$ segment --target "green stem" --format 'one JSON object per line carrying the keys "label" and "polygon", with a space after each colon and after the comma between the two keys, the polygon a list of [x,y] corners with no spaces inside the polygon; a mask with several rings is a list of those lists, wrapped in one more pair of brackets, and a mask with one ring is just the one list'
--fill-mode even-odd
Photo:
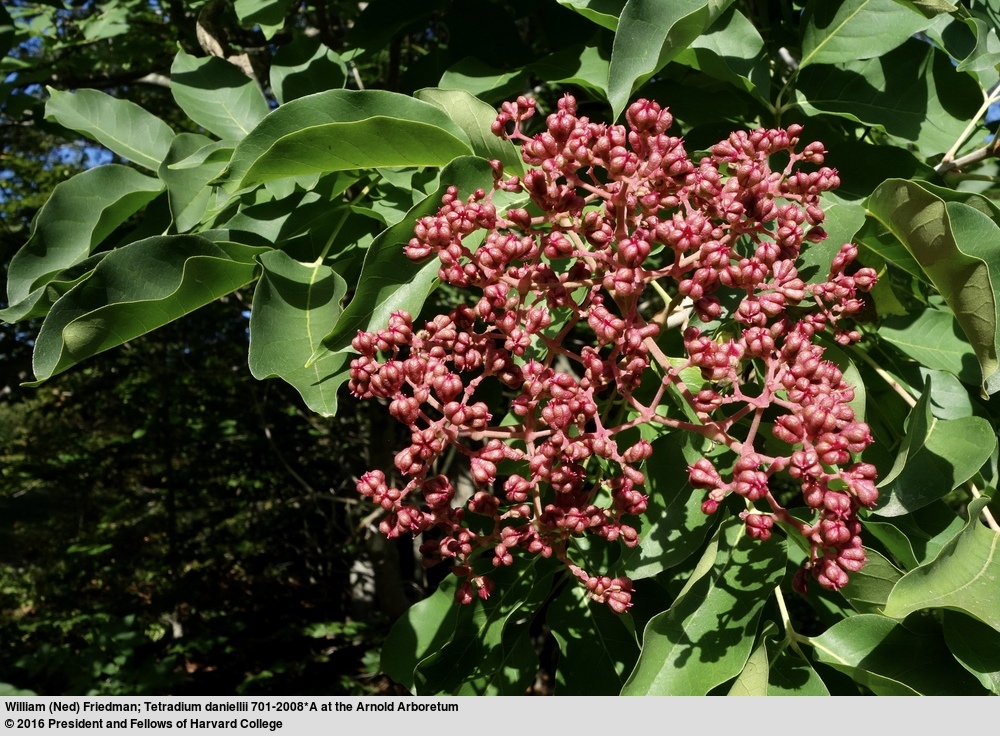
{"label": "green stem", "polygon": [[975,115],[969,122],[951,148],[944,156],[939,166],[939,168],[953,161],[958,151],[979,124],[979,119],[984,115],[992,104],[1000,99],[1000,88],[996,88],[990,95],[986,96],[983,103]]}
{"label": "green stem", "polygon": [[785,632],[785,642],[801,657],[808,660],[799,646],[799,643],[809,643],[808,637],[801,636],[794,630],[780,586],[775,588],[775,597],[779,610]]}

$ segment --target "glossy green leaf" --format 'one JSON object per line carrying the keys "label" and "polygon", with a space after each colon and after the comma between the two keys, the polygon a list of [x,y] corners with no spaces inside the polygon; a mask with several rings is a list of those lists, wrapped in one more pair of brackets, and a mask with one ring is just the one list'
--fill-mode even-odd
{"label": "glossy green leaf", "polygon": [[286,15],[292,0],[234,0],[233,6],[240,23],[245,27],[250,28],[255,25],[259,26],[265,38],[269,40],[283,27]]}
{"label": "glossy green leaf", "polygon": [[953,314],[947,311],[930,307],[918,313],[905,316],[890,317],[883,320],[879,330],[879,336],[891,343],[906,355],[927,367],[959,377],[973,385],[979,385],[981,373],[976,356]]}
{"label": "glossy green leaf", "polygon": [[491,126],[497,116],[496,110],[470,93],[462,90],[434,88],[425,88],[416,92],[414,96],[418,99],[433,105],[448,115],[465,133],[470,143],[474,155],[490,160],[494,159],[502,162],[508,175],[524,175],[524,165],[518,148],[509,141],[501,140],[491,132]]}
{"label": "glossy green leaf", "polygon": [[864,548],[868,561],[863,570],[851,574],[847,585],[839,591],[855,609],[861,613],[881,613],[883,608],[894,585],[903,575],[891,562],[879,553],[869,548]]}
{"label": "glossy green leaf", "polygon": [[468,613],[455,603],[454,595],[457,585],[457,578],[449,575],[430,596],[414,604],[393,626],[382,645],[380,668],[395,681],[412,690],[415,683],[414,673],[420,661],[442,648],[453,635],[460,613]]}
{"label": "glossy green leaf", "polygon": [[47,311],[48,303],[39,303],[44,285],[62,271],[82,261],[123,222],[148,203],[163,190],[163,183],[125,166],[110,164],[85,171],[58,185],[34,219],[30,239],[12,258],[7,275],[8,308],[0,311],[0,320],[17,321],[29,315],[36,316]]}
{"label": "glossy green leaf", "polygon": [[773,538],[766,543],[755,542],[746,535],[744,525],[738,518],[729,517],[720,528],[719,550],[711,571],[697,579],[689,589],[683,592],[668,610],[653,617],[644,629],[642,650],[638,662],[622,691],[622,695],[704,695],[717,686],[738,675],[743,669],[752,651],[761,610],[784,574],[787,558],[784,540]]}
{"label": "glossy green leaf", "polygon": [[198,167],[172,168],[173,164],[190,160],[193,156],[201,154],[214,143],[206,137],[197,134],[183,133],[175,137],[167,154],[159,168],[160,179],[166,183],[170,208],[176,230],[181,233],[189,231],[199,224],[205,214],[213,189],[207,184],[216,177],[226,165],[225,161],[207,162]]}
{"label": "glossy green leaf", "polygon": [[655,576],[685,560],[699,548],[718,521],[718,517],[705,514],[700,507],[705,498],[703,492],[692,487],[688,481],[687,467],[691,464],[685,457],[679,440],[674,433],[657,439],[653,443],[653,453],[646,463],[645,471],[647,479],[648,507],[640,522],[640,544],[624,552],[620,563],[623,573],[635,580]]}
{"label": "glossy green leaf", "polygon": [[737,88],[752,95],[769,108],[770,74],[769,60],[763,40],[751,22],[734,7],[730,7],[701,35],[675,57],[675,61],[699,70],[712,77],[727,82]]}
{"label": "glossy green leaf", "polygon": [[984,390],[990,394],[1000,389],[1000,363],[997,346],[1000,302],[994,290],[994,283],[1000,283],[1000,254],[994,246],[1000,232],[1000,228],[989,216],[969,205],[954,201],[946,202],[935,193],[915,182],[889,180],[874,191],[867,205],[869,213],[885,225],[916,259],[951,308],[977,356],[982,372]]}
{"label": "glossy green leaf", "polygon": [[639,649],[630,614],[614,614],[606,605],[597,603],[587,598],[585,589],[578,585],[570,583],[548,607],[546,621],[560,648],[556,666],[556,694],[577,696],[614,694],[620,691],[639,654]]}
{"label": "glossy green leaf", "polygon": [[279,107],[236,147],[229,169],[222,176],[222,185],[230,192],[279,178],[321,172],[394,166],[442,166],[472,151],[467,134],[447,115],[435,106],[404,95],[383,91],[332,90],[295,100]]}
{"label": "glossy green leaf", "polygon": [[881,56],[898,47],[913,35],[930,25],[931,20],[893,0],[811,0],[807,6],[806,15],[807,20],[803,33],[800,69],[812,64],[831,64]]}
{"label": "glossy green leaf", "polygon": [[894,587],[885,608],[885,615],[901,619],[913,611],[929,608],[945,608],[963,611],[1000,631],[1000,556],[996,553],[1000,540],[1000,534],[983,525],[979,517],[987,501],[985,497],[973,501],[969,507],[970,519],[964,530],[945,546],[934,560],[907,573]]}
{"label": "glossy green leaf", "polygon": [[943,501],[935,501],[906,516],[894,517],[890,522],[877,516],[870,516],[863,520],[865,530],[882,543],[886,548],[906,569],[910,570],[935,558],[942,548],[961,531],[964,525],[962,519],[949,509]]}
{"label": "glossy green leaf", "polygon": [[[333,331],[323,341],[323,347],[313,358],[319,358],[325,351],[338,352],[348,349],[358,330],[373,331],[385,327],[392,312],[402,310],[414,315],[418,313],[436,281],[440,262],[435,257],[415,264],[403,255],[402,248],[413,236],[414,225],[421,217],[433,215],[441,206],[441,198],[450,184],[456,186],[463,197],[479,188],[488,188],[492,181],[492,171],[487,161],[474,157],[463,157],[456,160],[443,170],[440,179],[444,184],[408,212],[405,218],[379,235],[368,251],[355,293]],[[514,206],[520,196],[496,191],[493,202],[499,209]]]}
{"label": "glossy green leaf", "polygon": [[618,20],[626,3],[625,0],[557,0],[559,4],[571,9],[595,23],[614,32],[618,25]]}
{"label": "glossy green leaf", "polygon": [[134,103],[116,98],[96,90],[82,89],[72,93],[64,92],[48,87],[49,99],[46,104],[45,117],[65,127],[78,132],[103,145],[120,156],[155,172],[167,152],[174,134],[170,127],[160,119]]}
{"label": "glossy green leaf", "polygon": [[249,367],[256,379],[279,377],[295,387],[311,410],[329,417],[336,413],[338,388],[348,378],[346,356],[332,354],[305,367],[323,336],[331,330],[342,312],[341,301],[349,288],[343,278],[329,267],[319,262],[305,264],[294,260],[284,252],[275,250],[264,253],[259,257],[263,270],[254,294],[250,323]]}
{"label": "glossy green leaf", "polygon": [[628,0],[620,16],[614,42],[609,72],[608,95],[614,117],[618,117],[627,105],[633,92],[698,38],[722,13],[733,0]]}
{"label": "glossy green leaf", "polygon": [[940,636],[916,634],[889,618],[875,614],[860,614],[840,621],[818,637],[812,637],[811,642],[817,660],[847,674],[877,695],[961,695],[982,693],[975,679],[956,663]]}
{"label": "glossy green leaf", "polygon": [[996,695],[1000,695],[1000,632],[974,618],[955,612],[945,610],[943,618],[943,630],[946,643],[958,662],[977,678],[982,685]]}
{"label": "glossy green leaf", "polygon": [[980,417],[968,417],[952,420],[938,420],[930,411],[931,379],[928,384],[908,419],[907,432],[892,469],[880,483],[881,497],[876,512],[879,516],[892,517],[909,513],[942,497],[972,477],[990,457],[997,444],[996,434],[987,420]]}
{"label": "glossy green leaf", "polygon": [[38,382],[43,381],[94,355],[145,334],[251,282],[256,276],[259,267],[253,258],[261,249],[229,243],[215,243],[198,236],[176,235],[147,238],[112,251],[98,264],[90,278],[74,287],[55,303],[42,325],[35,344],[32,364]]}
{"label": "glossy green leaf", "polygon": [[179,49],[171,67],[171,92],[176,102],[193,121],[223,140],[238,141],[245,137],[268,113],[268,105],[256,83],[248,77],[234,65],[218,57],[196,58]]}
{"label": "glossy green leaf", "polygon": [[291,43],[281,46],[275,54],[270,70],[269,76],[272,89],[279,103],[283,104],[291,100],[332,89],[344,88],[347,77],[347,66],[340,56],[321,43],[319,39],[302,36],[297,38]]}
{"label": "glossy green leaf", "polygon": [[574,45],[553,53],[527,67],[550,86],[571,85],[587,90],[599,99],[606,99],[608,95],[608,80],[610,57],[605,50],[595,46]]}
{"label": "glossy green leaf", "polygon": [[975,117],[983,98],[978,84],[969,76],[956,71],[947,55],[922,41],[911,39],[898,48],[881,56],[836,64],[815,64],[802,69],[798,78],[798,98],[795,104],[809,114],[831,114],[885,131],[891,135],[916,144],[920,152],[927,158],[947,151],[963,132],[969,121]]}

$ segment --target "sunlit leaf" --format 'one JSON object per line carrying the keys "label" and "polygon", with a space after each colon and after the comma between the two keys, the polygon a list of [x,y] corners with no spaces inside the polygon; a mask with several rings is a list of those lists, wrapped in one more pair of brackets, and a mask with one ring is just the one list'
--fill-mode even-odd
{"label": "sunlit leaf", "polygon": [[619,19],[611,58],[608,87],[608,96],[614,116],[618,117],[627,105],[630,97],[635,90],[697,39],[722,13],[733,0],[628,0]]}
{"label": "sunlit leaf", "polygon": [[[90,278],[74,287],[55,303],[43,323],[35,344],[33,366],[37,381],[43,381],[87,358],[151,331],[245,285],[255,278],[259,267],[253,258],[261,249],[229,243],[214,243],[198,236],[176,235],[148,238],[112,251],[96,267]],[[150,262],[156,263],[156,269],[147,268]]]}
{"label": "sunlit leaf", "polygon": [[1000,227],[986,214],[970,205],[955,201],[945,201],[935,192],[913,181],[889,180],[875,191],[868,202],[868,211],[889,229],[914,257],[954,312],[956,318],[977,356],[981,369],[984,390],[990,393],[1000,390],[1000,362],[997,345],[1000,302],[994,289],[994,282],[1000,282],[1000,254],[994,246],[1000,233]]}
{"label": "sunlit leaf", "polygon": [[227,190],[234,191],[275,179],[313,173],[390,166],[442,166],[472,151],[467,134],[439,108],[407,96],[383,91],[330,90],[286,103],[275,110],[236,147],[230,165],[220,180]]}
{"label": "sunlit leaf", "polygon": [[878,695],[959,695],[981,692],[974,678],[958,665],[939,636],[916,634],[889,618],[875,614],[860,614],[840,621],[818,637],[812,637],[811,642],[817,660],[847,674]]}
{"label": "sunlit leaf", "polygon": [[83,134],[101,144],[120,156],[148,169],[155,171],[166,154],[174,134],[166,123],[134,103],[113,97],[97,90],[82,89],[72,93],[64,92],[48,87],[49,99],[46,105],[46,119],[54,121],[65,127]]}
{"label": "sunlit leaf", "polygon": [[943,548],[934,560],[909,572],[896,583],[885,607],[885,615],[901,619],[913,611],[929,608],[947,608],[965,612],[1000,631],[1000,555],[996,552],[1000,542],[1000,534],[982,524],[979,517],[987,501],[985,497],[973,501],[969,507],[969,520],[965,529]]}
{"label": "sunlit leaf", "polygon": [[784,540],[772,539],[765,543],[756,542],[746,535],[744,523],[731,516],[720,529],[720,544],[713,568],[679,596],[669,610],[653,617],[644,629],[642,650],[638,662],[622,691],[623,695],[705,695],[715,687],[740,674],[750,656],[757,632],[757,624],[762,608],[783,576],[788,558]]}
{"label": "sunlit leaf", "polygon": [[909,513],[942,497],[973,476],[989,458],[997,444],[996,435],[988,420],[980,417],[967,417],[951,420],[941,420],[934,417],[930,409],[930,386],[932,379],[928,377],[928,384],[910,415],[904,440],[893,467],[880,484],[882,493],[876,513],[885,518]]}
{"label": "sunlit leaf", "polygon": [[807,20],[803,34],[800,68],[813,64],[829,64],[881,56],[892,50],[929,25],[931,20],[893,0],[812,0],[807,5],[806,16]]}
{"label": "sunlit leaf", "polygon": [[179,49],[171,67],[171,92],[176,102],[192,120],[223,140],[238,141],[245,137],[268,113],[268,106],[257,84],[232,64],[218,57],[196,58]]}
{"label": "sunlit leaf", "polygon": [[39,303],[44,285],[63,270],[83,261],[120,225],[149,202],[163,190],[163,183],[125,166],[110,164],[85,171],[58,185],[34,219],[29,240],[12,258],[7,275],[8,308],[0,312],[0,318],[11,322],[47,311],[48,302]]}

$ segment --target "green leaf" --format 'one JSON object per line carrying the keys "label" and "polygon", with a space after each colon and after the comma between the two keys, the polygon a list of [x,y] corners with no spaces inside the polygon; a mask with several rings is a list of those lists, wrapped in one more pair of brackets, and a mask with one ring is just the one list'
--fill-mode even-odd
{"label": "green leaf", "polygon": [[482,158],[500,160],[508,174],[524,175],[524,165],[520,155],[519,148],[509,141],[501,140],[491,132],[491,126],[498,114],[495,109],[468,92],[455,89],[425,88],[414,93],[415,98],[433,105],[448,115],[465,133],[471,144],[472,152]]}
{"label": "green leaf", "polygon": [[370,0],[356,19],[346,35],[345,42],[346,48],[355,50],[358,58],[387,49],[394,37],[409,26],[421,21],[437,12],[445,5],[445,0],[423,0],[417,3],[410,0]]}
{"label": "green leaf", "polygon": [[940,635],[920,635],[910,631],[891,619],[875,614],[860,614],[838,622],[821,635],[810,639],[817,660],[851,676],[855,681],[871,690],[877,695],[967,695],[981,692],[975,680],[955,662]]}
{"label": "green leaf", "polygon": [[174,134],[170,127],[160,119],[132,102],[115,98],[98,90],[82,89],[74,93],[62,92],[48,87],[49,99],[46,104],[45,117],[65,127],[83,134],[101,144],[120,156],[155,172],[166,154]]}
{"label": "green leaf", "polygon": [[[405,218],[379,235],[368,250],[355,293],[333,331],[323,339],[323,349],[313,356],[315,360],[327,351],[335,353],[351,349],[350,344],[358,330],[373,331],[385,327],[392,312],[402,310],[414,315],[419,313],[437,278],[439,262],[435,257],[416,264],[404,256],[401,249],[413,236],[414,225],[421,217],[434,215],[441,206],[441,198],[448,186],[455,185],[462,195],[492,185],[492,171],[487,161],[476,157],[463,157],[454,161],[442,171],[440,179],[444,184],[408,212]],[[505,192],[496,192],[493,201],[498,210],[516,205],[519,200]]]}
{"label": "green leaf", "polygon": [[763,640],[751,654],[742,670],[732,684],[727,694],[731,696],[768,696],[769,664],[767,646]]}
{"label": "green leaf", "polygon": [[974,500],[969,506],[969,519],[964,530],[946,545],[934,560],[907,573],[894,587],[885,608],[885,615],[901,619],[914,611],[930,608],[947,608],[964,612],[1000,631],[1000,559],[997,554],[1000,535],[982,524],[979,517],[988,500],[984,497]]}
{"label": "green leaf", "polygon": [[252,28],[253,24],[259,26],[265,38],[269,40],[284,26],[285,16],[291,4],[291,0],[234,0],[233,6],[241,25],[246,28]]}
{"label": "green leaf", "polygon": [[289,102],[275,110],[236,147],[229,169],[223,174],[222,184],[230,192],[275,179],[319,172],[395,166],[442,166],[472,151],[467,135],[449,116],[433,105],[404,95],[383,91],[332,90]]}
{"label": "green leaf", "polygon": [[806,10],[807,21],[803,32],[802,53],[799,67],[803,68],[810,64],[831,64],[881,56],[898,47],[913,35],[930,25],[931,20],[893,0],[810,0]]}
{"label": "green leaf", "polygon": [[997,327],[1000,322],[999,303],[993,285],[1000,282],[1000,254],[994,246],[1000,233],[1000,227],[987,215],[970,205],[954,201],[946,202],[933,191],[915,182],[890,179],[874,191],[867,205],[869,213],[883,224],[911,253],[951,308],[977,356],[982,372],[984,392],[992,393],[1000,389],[1000,365]]}
{"label": "green leaf", "polygon": [[284,252],[275,250],[264,253],[257,259],[264,268],[254,294],[250,323],[249,367],[256,379],[279,377],[295,387],[311,410],[329,417],[336,413],[338,388],[348,377],[346,355],[330,355],[314,362],[307,368],[306,364],[325,334],[331,330],[342,312],[341,301],[349,288],[341,276],[320,262],[305,264],[294,260]]}
{"label": "green leaf", "polygon": [[639,654],[635,633],[629,614],[616,615],[606,605],[597,603],[587,597],[586,592],[580,585],[569,584],[548,608],[546,621],[559,646],[556,674],[556,693],[560,695],[605,695],[620,691]]}
{"label": "green leaf", "polygon": [[559,4],[570,9],[597,24],[612,31],[617,29],[619,17],[626,3],[625,0],[557,0]]}
{"label": "green leaf", "polygon": [[449,574],[432,595],[415,604],[394,624],[381,649],[380,667],[390,678],[413,691],[415,683],[414,673],[420,662],[446,645],[455,630],[461,609],[456,603],[454,596],[458,580]]}
{"label": "green leaf", "polygon": [[973,618],[962,614],[945,610],[943,618],[943,630],[946,643],[958,662],[977,678],[982,685],[996,695],[1000,695],[1000,632]]}
{"label": "green leaf", "polygon": [[206,162],[197,167],[174,168],[173,164],[189,161],[195,156],[202,154],[215,143],[206,137],[197,134],[183,133],[175,137],[167,154],[159,168],[159,176],[167,185],[169,206],[176,230],[182,233],[191,230],[201,222],[210,201],[212,190],[208,183],[216,177],[226,165],[224,161]]}
{"label": "green leaf", "polygon": [[171,92],[178,105],[196,123],[223,140],[238,141],[245,137],[268,113],[268,106],[258,86],[234,65],[218,57],[197,58],[180,49],[176,55],[171,68]]}
{"label": "green leaf", "polygon": [[823,681],[807,660],[798,655],[791,648],[785,647],[773,659],[770,665],[767,696],[830,696],[829,691]]}
{"label": "green leaf", "polygon": [[845,242],[852,242],[855,235],[865,222],[865,211],[855,203],[844,200],[828,193],[823,197],[823,207],[825,215],[823,226],[829,236],[820,243],[810,243],[803,247],[800,258],[796,264],[800,277],[810,283],[819,283],[828,280],[831,262]]}
{"label": "green leaf", "polygon": [[964,525],[963,520],[951,511],[943,501],[935,501],[906,516],[894,517],[891,522],[883,520],[876,516],[871,516],[863,520],[864,529],[881,542],[906,569],[910,570],[935,558],[942,548],[961,531]]}
{"label": "green leaf", "polygon": [[589,91],[599,99],[607,99],[608,93],[607,85],[610,61],[610,57],[604,49],[594,46],[574,45],[559,50],[537,61],[528,67],[548,85],[554,86],[563,85],[573,85]]}
{"label": "green leaf", "polygon": [[893,467],[880,484],[882,494],[876,512],[879,516],[890,517],[910,513],[942,497],[972,477],[990,457],[997,445],[996,435],[988,421],[980,417],[968,417],[952,420],[940,420],[933,416],[930,407],[931,385],[932,380],[929,376],[925,389],[909,416],[906,435]]}
{"label": "green leaf", "polygon": [[766,107],[771,108],[770,97],[770,73],[769,60],[763,40],[751,22],[734,7],[730,7],[701,35],[675,57],[675,61],[699,70],[717,79],[724,81],[753,96]]}
{"label": "green leaf", "polygon": [[905,316],[890,317],[883,320],[879,328],[879,336],[891,343],[906,355],[927,367],[954,375],[973,385],[978,385],[982,377],[976,356],[953,314],[947,311],[929,307],[918,313]]}
{"label": "green leaf", "polygon": [[685,457],[677,434],[669,434],[653,441],[654,452],[646,462],[645,472],[647,477],[648,509],[640,521],[640,544],[622,553],[621,572],[634,580],[652,577],[682,562],[697,550],[718,521],[716,516],[706,514],[700,509],[705,495],[692,487],[688,481],[687,467],[691,464]]}
{"label": "green leaf", "polygon": [[881,613],[893,586],[904,575],[890,561],[873,549],[864,548],[868,561],[863,570],[851,574],[848,584],[839,591],[855,609],[861,613]]}
{"label": "green leaf", "polygon": [[261,249],[229,243],[214,243],[198,236],[176,235],[147,238],[112,251],[98,264],[90,278],[74,287],[55,303],[42,325],[35,344],[33,365],[37,384],[87,358],[149,332],[249,283],[256,277],[258,266],[253,258]]}
{"label": "green leaf", "polygon": [[418,664],[415,675],[415,690],[417,694],[449,694],[478,695],[523,693],[524,686],[534,678],[535,671],[511,671],[511,661],[518,658],[518,641],[525,628],[525,619],[533,615],[549,594],[556,565],[553,561],[536,556],[527,562],[520,558],[510,567],[499,568],[488,573],[497,587],[486,600],[477,599],[471,604],[462,607],[453,636],[442,648],[426,657]]}
{"label": "green leaf", "polygon": [[473,57],[465,57],[447,69],[441,77],[438,86],[443,89],[462,89],[491,104],[498,103],[516,95],[523,90],[528,81],[528,73],[525,68],[512,71],[502,71],[492,67]]}
{"label": "green leaf", "polygon": [[283,104],[291,100],[332,89],[344,88],[347,78],[347,66],[340,56],[323,45],[318,38],[299,36],[291,43],[281,46],[275,54],[269,73],[271,86],[278,101]]}
{"label": "green leaf", "polygon": [[957,72],[946,54],[921,41],[909,40],[897,49],[875,58],[832,64],[811,65],[801,70],[798,81],[796,105],[808,114],[831,114],[879,129],[904,140],[914,142],[925,158],[947,151],[976,115],[983,98],[978,84],[967,75]]}
{"label": "green leaf", "polygon": [[13,322],[28,316],[37,316],[47,311],[48,304],[39,302],[45,285],[62,271],[86,259],[100,243],[132,215],[147,204],[163,190],[163,183],[122,165],[110,164],[85,171],[56,186],[52,194],[36,215],[29,240],[12,258],[7,275],[8,308],[0,311],[0,319]]}
{"label": "green leaf", "polygon": [[784,574],[787,558],[784,540],[772,539],[765,543],[756,542],[746,535],[744,523],[735,517],[729,517],[720,528],[718,553],[712,571],[700,577],[678,597],[669,610],[653,617],[645,628],[641,653],[637,665],[622,691],[622,695],[704,695],[717,686],[738,675],[748,660],[756,637],[758,620],[763,607]]}
{"label": "green leaf", "polygon": [[957,6],[946,0],[902,0],[903,3],[914,8],[928,17],[933,17],[940,14],[951,13],[959,9]]}
{"label": "green leaf", "polygon": [[627,105],[633,92],[698,38],[721,14],[733,0],[628,0],[620,16],[614,42],[609,72],[608,95],[614,117],[618,117]]}

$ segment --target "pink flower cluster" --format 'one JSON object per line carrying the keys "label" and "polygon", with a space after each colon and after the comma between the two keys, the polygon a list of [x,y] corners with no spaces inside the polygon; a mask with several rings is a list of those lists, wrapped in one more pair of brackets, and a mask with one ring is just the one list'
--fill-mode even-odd
{"label": "pink flower cluster", "polygon": [[[376,469],[360,478],[358,490],[386,510],[379,528],[387,535],[425,534],[421,550],[427,565],[448,561],[462,581],[456,595],[464,603],[491,594],[490,566],[510,566],[518,553],[558,558],[593,597],[621,613],[631,606],[632,581],[584,570],[574,552],[573,539],[587,534],[631,547],[639,543],[635,519],[646,510],[644,463],[653,449],[635,428],[693,432],[726,446],[737,456],[730,470],[703,457],[689,468],[691,484],[708,492],[702,509],[711,515],[731,492],[746,499],[742,518],[751,537],[766,541],[776,520],[807,538],[813,552],[795,583],[801,590],[810,575],[825,587],[837,589],[865,563],[856,511],[877,501],[874,466],[851,461],[873,441],[851,407],[855,393],[823,351],[822,335],[845,345],[861,338],[849,321],[864,306],[856,291],[872,288],[874,271],[852,268],[857,248],[844,244],[822,283],[804,283],[795,266],[802,244],[825,239],[820,194],[839,185],[836,171],[822,166],[825,150],[814,142],[797,151],[801,127],[734,133],[695,163],[680,138],[668,135],[673,116],[654,102],[641,100],[628,107],[625,125],[601,125],[577,114],[575,99],[566,95],[536,136],[521,131],[536,102],[525,97],[503,105],[492,132],[520,144],[527,174],[508,178],[495,160],[493,191],[478,190],[464,200],[450,187],[436,215],[420,219],[404,252],[414,261],[437,257],[441,281],[474,291],[476,299],[415,329],[410,314],[395,312],[383,330],[357,333],[349,387],[360,398],[380,397],[411,433],[410,443],[394,457],[400,485]],[[777,472],[799,484],[814,519],[803,523],[786,511],[770,489]],[[474,489],[463,498],[442,468],[452,453],[463,458]],[[664,329],[681,329],[686,356],[671,360],[657,341]],[[496,190],[526,194],[530,205],[499,212],[491,201]],[[759,448],[762,425],[788,449],[772,457]],[[690,386],[681,376],[699,368],[701,380]],[[505,396],[503,408],[488,405],[486,396]],[[688,410],[663,410],[670,396]]]}

